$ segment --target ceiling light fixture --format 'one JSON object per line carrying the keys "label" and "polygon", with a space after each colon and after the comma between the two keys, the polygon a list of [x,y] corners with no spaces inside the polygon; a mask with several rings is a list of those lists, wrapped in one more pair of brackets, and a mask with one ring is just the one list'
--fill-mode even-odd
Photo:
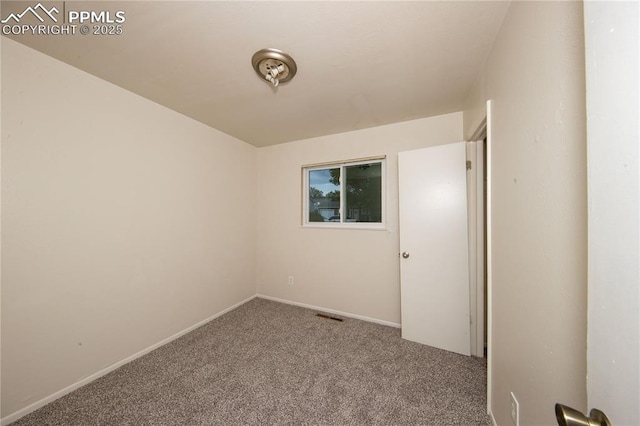
{"label": "ceiling light fixture", "polygon": [[275,88],[281,83],[289,82],[297,72],[297,67],[296,63],[290,55],[280,50],[271,48],[258,50],[252,57],[252,64],[254,69],[258,75],[271,83]]}

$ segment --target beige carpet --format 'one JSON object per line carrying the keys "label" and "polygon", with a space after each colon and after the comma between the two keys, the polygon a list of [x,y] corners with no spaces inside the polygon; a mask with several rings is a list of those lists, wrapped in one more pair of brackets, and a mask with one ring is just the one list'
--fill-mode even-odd
{"label": "beige carpet", "polygon": [[256,298],[231,312],[95,381],[17,421],[15,425],[340,425],[490,425],[486,409],[486,360],[463,356],[402,340],[398,329],[347,318],[342,322],[315,316],[315,311]]}

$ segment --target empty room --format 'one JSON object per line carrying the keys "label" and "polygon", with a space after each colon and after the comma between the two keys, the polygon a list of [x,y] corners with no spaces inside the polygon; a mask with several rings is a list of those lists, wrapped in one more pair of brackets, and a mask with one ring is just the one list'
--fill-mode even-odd
{"label": "empty room", "polygon": [[1,1],[1,260],[0,425],[148,424],[473,425],[640,424],[640,303],[639,38],[640,6],[634,1],[8,1]]}

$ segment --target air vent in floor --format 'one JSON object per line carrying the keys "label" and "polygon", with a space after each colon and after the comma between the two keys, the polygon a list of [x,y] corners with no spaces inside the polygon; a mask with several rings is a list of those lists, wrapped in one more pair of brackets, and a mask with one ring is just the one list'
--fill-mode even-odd
{"label": "air vent in floor", "polygon": [[327,319],[330,319],[336,321],[342,322],[345,321],[341,318],[322,313],[316,313],[316,316]]}

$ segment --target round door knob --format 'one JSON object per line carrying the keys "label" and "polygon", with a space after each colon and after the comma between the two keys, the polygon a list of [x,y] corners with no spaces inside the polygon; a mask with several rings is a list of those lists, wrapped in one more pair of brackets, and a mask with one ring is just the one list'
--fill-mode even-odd
{"label": "round door knob", "polygon": [[403,258],[406,259],[410,257],[410,254],[407,252],[403,252],[402,255]]}

